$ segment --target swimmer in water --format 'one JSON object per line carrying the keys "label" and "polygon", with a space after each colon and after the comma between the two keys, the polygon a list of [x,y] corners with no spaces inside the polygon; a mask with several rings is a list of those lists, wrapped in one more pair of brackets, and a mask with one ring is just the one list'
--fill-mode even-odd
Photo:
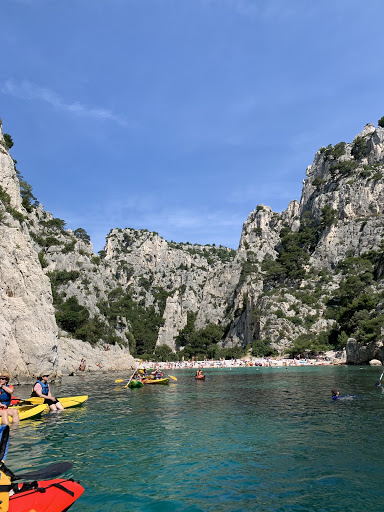
{"label": "swimmer in water", "polygon": [[331,390],[332,395],[332,399],[335,400],[337,400],[339,397],[339,390],[336,388],[335,388]]}

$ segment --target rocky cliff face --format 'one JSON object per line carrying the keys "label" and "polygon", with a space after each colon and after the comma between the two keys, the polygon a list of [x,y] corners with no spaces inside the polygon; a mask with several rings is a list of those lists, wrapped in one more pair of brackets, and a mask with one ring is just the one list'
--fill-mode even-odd
{"label": "rocky cliff face", "polygon": [[[72,340],[60,339],[54,311],[50,280],[42,267],[33,237],[42,222],[52,219],[51,215],[43,211],[41,206],[30,213],[22,206],[19,182],[14,163],[7,150],[0,124],[0,313],[0,350],[3,355],[2,360],[3,370],[8,370],[13,377],[13,381],[22,381],[42,371],[49,371],[53,374],[60,374],[64,366],[71,372],[76,370],[82,357],[88,356],[91,361],[95,350],[89,352],[89,346],[77,340],[77,349],[74,357],[70,357],[73,351]],[[96,353],[94,358],[105,361],[104,366],[110,369],[119,369],[123,366],[130,367],[133,360],[126,349],[123,353],[113,354]],[[76,264],[71,258],[61,251],[57,252],[51,247],[46,250],[50,252],[51,262],[48,266],[56,268],[70,268]],[[84,251],[85,255],[93,255],[92,248],[79,241],[79,251]],[[77,253],[76,266],[81,256]],[[71,236],[66,234],[66,240]],[[95,365],[94,370],[100,368]],[[90,304],[94,302],[91,297]]]}
{"label": "rocky cliff face", "polygon": [[[55,218],[41,206],[24,208],[16,170],[1,133],[0,141],[1,219],[0,227],[1,297],[0,345],[7,356],[8,369],[27,375],[36,371],[42,360],[54,368],[74,370],[77,358],[86,357],[94,364],[102,358],[109,369],[131,364],[130,351],[136,354],[151,353],[165,347],[173,351],[184,348],[194,331],[213,338],[219,347],[228,348],[256,344],[260,353],[275,350],[282,353],[313,338],[320,347],[331,343],[343,349],[349,336],[357,335],[356,343],[348,343],[347,350],[350,363],[365,361],[370,353],[380,354],[382,305],[381,296],[384,261],[382,241],[384,232],[383,211],[384,193],[384,128],[367,125],[354,141],[321,148],[307,170],[300,202],[292,201],[283,213],[273,212],[268,206],[258,205],[244,223],[237,252],[228,248],[169,242],[148,230],[112,229],[107,236],[104,250],[96,256],[85,230],[66,231],[64,221]],[[351,271],[374,297],[370,308],[359,305],[349,312],[346,296]],[[114,350],[107,354],[105,349],[108,343]],[[366,348],[357,350],[357,343]]]}
{"label": "rocky cliff face", "polygon": [[0,128],[0,179],[2,200],[0,204],[0,309],[1,313],[0,328],[0,349],[3,355],[3,363],[12,374],[27,375],[41,371],[44,364],[53,369],[57,368],[57,331],[49,279],[43,272],[36,253],[32,249],[28,233],[20,220],[27,213],[21,204],[20,190],[12,159],[6,150],[3,135]]}
{"label": "rocky cliff face", "polygon": [[[343,143],[322,148],[316,153],[313,164],[307,168],[300,204],[293,201],[285,212],[278,215],[262,205],[252,212],[244,225],[239,248],[245,255],[246,264],[251,270],[239,292],[246,296],[250,307],[242,313],[241,325],[246,326],[252,309],[254,319],[246,343],[256,338],[267,340],[280,351],[289,347],[294,340],[309,333],[313,336],[337,330],[337,323],[330,313],[329,303],[340,293],[340,288],[346,280],[338,268],[346,258],[364,256],[373,251],[377,252],[372,271],[379,275],[380,259],[384,230],[383,214],[384,188],[383,174],[384,146],[384,129],[368,124],[352,143]],[[349,362],[367,362],[369,350],[357,351],[349,343],[347,353]],[[376,279],[371,285],[372,293],[380,292],[382,286],[381,279]],[[382,307],[379,301],[370,315],[380,316]],[[301,259],[301,272],[294,266]]]}
{"label": "rocky cliff face", "polygon": [[[322,212],[325,207],[335,210],[337,222],[325,230],[311,257],[311,262],[318,267],[325,266],[332,268],[350,252],[356,255],[364,254],[369,250],[379,247],[383,236],[383,222],[382,215],[384,203],[383,163],[384,153],[384,128],[376,128],[370,123],[354,140],[352,144],[345,144],[344,154],[337,158],[334,150],[329,151],[325,150],[316,154],[313,165],[308,167],[300,205],[300,212],[309,211],[317,221],[320,221]],[[356,149],[356,141],[360,141],[360,154]]]}

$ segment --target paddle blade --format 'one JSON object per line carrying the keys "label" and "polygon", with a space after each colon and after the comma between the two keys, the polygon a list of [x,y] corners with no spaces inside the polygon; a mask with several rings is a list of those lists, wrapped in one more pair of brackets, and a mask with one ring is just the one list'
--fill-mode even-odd
{"label": "paddle blade", "polygon": [[176,381],[177,381],[177,378],[173,376],[169,375],[168,376],[168,377]]}
{"label": "paddle blade", "polygon": [[120,383],[124,381],[124,379],[117,379],[116,378],[115,383]]}
{"label": "paddle blade", "polygon": [[0,427],[0,461],[4,461],[6,457],[8,449],[9,439],[9,426],[7,425],[3,425],[1,426]]}
{"label": "paddle blade", "polygon": [[62,474],[67,471],[73,467],[73,462],[62,462],[53,464],[32,472],[18,475],[15,475],[15,478],[12,478],[13,481],[18,480],[36,480],[51,479],[56,477]]}
{"label": "paddle blade", "polygon": [[44,401],[45,399],[41,397],[31,397],[26,400],[26,401],[31,403],[34,404],[44,404]]}

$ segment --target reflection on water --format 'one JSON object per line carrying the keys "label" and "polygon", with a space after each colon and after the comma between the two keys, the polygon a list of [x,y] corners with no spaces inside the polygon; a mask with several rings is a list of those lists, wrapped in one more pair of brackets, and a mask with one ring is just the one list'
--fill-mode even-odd
{"label": "reflection on water", "polygon": [[[327,367],[299,368],[257,368],[206,370],[206,382],[196,382],[192,371],[177,371],[178,381],[167,386],[149,386],[132,390],[113,384],[121,375],[103,375],[66,378],[61,385],[54,386],[54,395],[65,396],[88,394],[91,398],[84,406],[54,414],[43,415],[41,419],[22,422],[12,429],[8,465],[15,471],[31,469],[58,461],[71,460],[75,466],[68,475],[80,479],[86,490],[73,509],[85,512],[109,510],[125,512],[139,508],[144,511],[215,511],[231,512],[235,510],[284,511],[308,510],[337,511],[355,510],[377,511],[382,509],[383,494],[382,490],[384,449],[381,442],[384,404],[382,390],[374,386],[380,372],[372,368]],[[353,400],[331,400],[331,390],[338,387],[342,395],[354,396]],[[18,396],[29,396],[21,388]]]}

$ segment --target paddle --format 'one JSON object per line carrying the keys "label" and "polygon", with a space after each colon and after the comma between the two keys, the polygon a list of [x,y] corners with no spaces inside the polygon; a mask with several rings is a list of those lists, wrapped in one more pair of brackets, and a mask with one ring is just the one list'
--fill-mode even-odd
{"label": "paddle", "polygon": [[28,402],[28,403],[37,405],[42,404],[44,404],[44,400],[46,400],[42,397],[31,397],[23,401],[24,403]]}
{"label": "paddle", "polygon": [[11,407],[20,406],[31,405],[35,405],[42,404],[44,403],[43,401],[34,403],[34,404],[29,400],[31,399],[23,399],[12,396]]}
{"label": "paddle", "polygon": [[384,373],[384,371],[383,371],[380,376],[379,380],[374,384],[376,385],[374,386],[381,387],[381,383]]}
{"label": "paddle", "polygon": [[73,463],[69,462],[61,462],[59,463],[55,463],[45,467],[28,473],[22,474],[18,474],[13,478],[12,476],[12,481],[21,480],[39,480],[55,478],[56,477],[67,471],[73,467]]}
{"label": "paddle", "polygon": [[139,364],[136,367],[131,377],[128,382],[124,387],[125,388],[127,388],[131,382],[136,372],[138,367],[139,367],[143,360],[140,360]]}

